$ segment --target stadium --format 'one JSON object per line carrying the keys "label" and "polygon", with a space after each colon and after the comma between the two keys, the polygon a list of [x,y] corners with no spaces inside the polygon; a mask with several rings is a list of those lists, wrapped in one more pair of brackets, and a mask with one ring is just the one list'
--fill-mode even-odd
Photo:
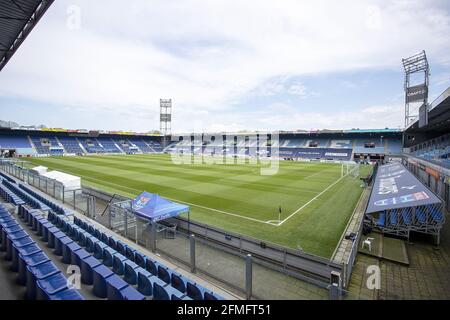
{"label": "stadium", "polygon": [[[431,97],[430,66],[425,50],[402,60],[404,82],[404,126],[397,128],[368,129],[254,130],[184,132],[171,120],[178,117],[177,102],[159,98],[157,120],[149,123],[149,132],[104,130],[101,117],[94,120],[100,127],[89,129],[62,128],[63,124],[55,128],[2,121],[0,125],[0,279],[2,300],[329,300],[450,299],[449,233],[446,219],[450,206],[450,87]],[[15,63],[13,56],[25,48],[28,34],[32,39],[35,25],[44,24],[47,10],[52,11],[53,1],[1,0],[0,8],[0,71]],[[1,119],[10,120],[7,107],[1,100]],[[43,111],[41,123],[51,116]]]}

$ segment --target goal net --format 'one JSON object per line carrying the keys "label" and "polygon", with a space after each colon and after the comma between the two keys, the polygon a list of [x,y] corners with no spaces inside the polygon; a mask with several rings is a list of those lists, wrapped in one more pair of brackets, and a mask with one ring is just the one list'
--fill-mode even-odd
{"label": "goal net", "polygon": [[360,171],[359,173],[360,165],[357,163],[343,163],[341,169],[341,177],[348,175],[355,177],[355,178],[359,177]]}

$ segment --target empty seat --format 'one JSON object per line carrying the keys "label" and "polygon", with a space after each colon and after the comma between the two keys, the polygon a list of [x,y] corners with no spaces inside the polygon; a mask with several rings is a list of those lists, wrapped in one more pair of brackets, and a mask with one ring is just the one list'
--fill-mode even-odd
{"label": "empty seat", "polygon": [[106,285],[106,296],[108,300],[123,300],[123,298],[120,292],[120,290],[125,288],[129,286],[129,284],[122,279],[122,278],[117,275],[112,275],[105,281]]}
{"label": "empty seat", "polygon": [[62,256],[62,261],[63,263],[70,264],[71,262],[72,253],[77,251],[80,250],[81,250],[81,248],[77,243],[72,241],[73,242],[69,243],[63,245]]}
{"label": "empty seat", "polygon": [[108,245],[115,250],[117,250],[117,240],[115,238],[111,237],[109,237],[108,240]]}
{"label": "empty seat", "polygon": [[138,291],[144,295],[149,296],[153,295],[153,279],[158,279],[158,278],[147,271],[141,268],[142,269],[138,269],[138,284],[137,282]]}
{"label": "empty seat", "polygon": [[397,225],[398,217],[397,218],[397,213],[394,209],[394,211],[391,211],[389,215],[389,221],[390,225],[395,226]]}
{"label": "empty seat", "polygon": [[101,241],[106,244],[108,245],[109,243],[109,238],[107,234],[103,233],[101,233]]}
{"label": "empty seat", "polygon": [[86,245],[85,247],[87,252],[93,253],[95,248],[95,244],[100,241],[101,240],[99,240],[93,236],[88,236],[90,235],[86,236]]}
{"label": "empty seat", "polygon": [[92,285],[93,283],[93,269],[101,264],[97,259],[92,256],[88,256],[80,261],[81,267],[81,282],[88,285]]}
{"label": "empty seat", "polygon": [[73,243],[73,240],[66,236],[62,237],[55,237],[55,248],[53,251],[56,255],[61,256],[63,255],[63,247],[71,243]]}
{"label": "empty seat", "polygon": [[108,247],[109,246],[100,241],[99,241],[95,243],[94,248],[94,257],[96,257],[98,259],[103,259],[104,254],[103,253],[104,249]]}
{"label": "empty seat", "polygon": [[132,285],[136,285],[137,283],[137,269],[141,268],[135,263],[130,260],[126,260],[125,262],[124,260],[124,280],[128,283]]}
{"label": "empty seat", "polygon": [[102,264],[101,264],[93,268],[93,284],[94,286],[93,291],[96,296],[102,298],[106,298],[107,296],[107,279],[113,275],[114,274],[109,268]]}
{"label": "empty seat", "polygon": [[165,282],[165,283],[170,284],[171,282],[171,272],[168,268],[161,265],[159,265],[158,268],[158,278],[159,278]]}
{"label": "empty seat", "polygon": [[151,273],[151,274],[156,276],[158,275],[158,271],[156,262],[148,258],[147,257],[145,267],[147,271]]}
{"label": "empty seat", "polygon": [[71,264],[74,265],[78,265],[80,268],[81,266],[81,260],[82,260],[92,255],[85,250],[81,248],[80,250],[74,251],[71,252]]}
{"label": "empty seat", "polygon": [[59,272],[54,275],[48,277],[37,281],[37,291],[36,298],[39,300],[48,300],[50,295],[54,295],[62,291],[67,289],[67,280],[61,272]]}
{"label": "empty seat", "polygon": [[121,275],[125,274],[124,273],[124,261],[128,260],[126,257],[119,253],[118,253],[114,255],[113,262],[113,270],[116,274]]}
{"label": "empty seat", "polygon": [[78,290],[72,289],[65,289],[54,294],[50,294],[47,296],[48,300],[85,300]]}
{"label": "empty seat", "polygon": [[381,212],[379,215],[379,217],[377,223],[378,226],[383,227],[385,226],[385,222],[386,216],[385,212]]}
{"label": "empty seat", "polygon": [[125,256],[126,252],[125,247],[126,245],[122,242],[119,240],[118,239],[116,246],[116,250],[121,254]]}
{"label": "empty seat", "polygon": [[146,261],[146,257],[142,254],[140,252],[136,251],[135,256],[135,263],[141,267],[143,268],[147,267],[145,265]]}
{"label": "empty seat", "polygon": [[27,298],[32,299],[36,299],[36,282],[43,279],[56,274],[60,272],[53,262],[49,261],[35,266],[27,266],[26,281],[27,290],[26,291]]}
{"label": "empty seat", "polygon": [[443,215],[441,211],[436,208],[431,208],[430,211],[430,215],[433,221],[434,222],[438,223],[443,222]]}
{"label": "empty seat", "polygon": [[120,290],[120,294],[122,299],[125,300],[144,300],[146,299],[144,295],[143,295],[134,288],[132,286],[128,286]]}
{"label": "empty seat", "polygon": [[19,254],[19,262],[18,275],[17,282],[22,285],[26,285],[26,267],[29,266],[34,267],[43,263],[50,261],[50,260],[47,255],[43,252],[39,251],[37,252],[29,255],[25,255]]}
{"label": "empty seat", "polygon": [[417,221],[421,224],[425,224],[427,221],[427,216],[425,211],[424,208],[420,207],[418,208],[416,208],[416,212],[415,214]]}
{"label": "empty seat", "polygon": [[203,290],[195,283],[187,282],[186,289],[186,294],[194,300],[203,300]]}
{"label": "empty seat", "polygon": [[135,260],[135,256],[136,250],[133,249],[128,246],[125,246],[125,256],[130,260],[134,262]]}
{"label": "empty seat", "polygon": [[172,273],[171,278],[171,283],[172,287],[173,287],[179,291],[184,293],[185,291],[186,293],[186,285],[187,281],[184,278],[184,277],[175,273]]}
{"label": "empty seat", "polygon": [[[49,228],[48,238],[48,242],[47,246],[50,248],[55,248],[56,243],[56,239],[62,238],[67,236],[63,233],[63,232],[56,228],[58,230],[56,231],[52,230],[51,232]],[[53,229],[52,227],[51,229]]]}
{"label": "empty seat", "polygon": [[404,224],[408,226],[409,225],[411,225],[411,218],[410,214],[409,214],[407,209],[403,209],[401,212],[402,219]]}
{"label": "empty seat", "polygon": [[108,246],[103,249],[103,255],[102,260],[103,258],[103,264],[104,264],[109,267],[112,267],[113,265],[113,259],[115,254],[117,254],[117,251]]}

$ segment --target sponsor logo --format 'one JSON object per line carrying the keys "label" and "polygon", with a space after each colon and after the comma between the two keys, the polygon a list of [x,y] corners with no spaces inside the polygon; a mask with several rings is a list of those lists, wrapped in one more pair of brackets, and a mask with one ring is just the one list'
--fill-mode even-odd
{"label": "sponsor logo", "polygon": [[150,198],[148,197],[141,196],[133,205],[135,210],[138,210],[143,208],[150,200]]}

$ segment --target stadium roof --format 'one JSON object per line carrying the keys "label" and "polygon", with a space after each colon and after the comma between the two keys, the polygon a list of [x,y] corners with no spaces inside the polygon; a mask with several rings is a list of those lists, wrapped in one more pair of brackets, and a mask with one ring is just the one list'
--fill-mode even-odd
{"label": "stadium roof", "polygon": [[428,125],[427,125],[419,129],[419,121],[417,121],[410,126],[407,131],[409,132],[413,131],[415,132],[428,131],[432,131],[445,133],[449,131],[450,125],[450,87],[442,93],[430,106],[428,116]]}
{"label": "stadium roof", "polygon": [[20,46],[49,7],[53,2],[55,0],[0,0],[0,72]]}

